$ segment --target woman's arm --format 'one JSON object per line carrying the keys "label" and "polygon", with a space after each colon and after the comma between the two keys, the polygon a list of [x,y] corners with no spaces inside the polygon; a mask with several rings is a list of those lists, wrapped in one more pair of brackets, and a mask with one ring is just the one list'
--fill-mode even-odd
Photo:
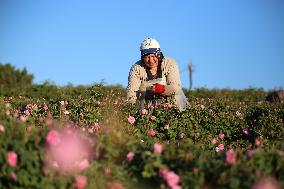
{"label": "woman's arm", "polygon": [[181,84],[179,72],[178,66],[176,62],[172,59],[171,58],[167,58],[166,66],[165,70],[166,72],[166,76],[167,84],[165,87],[165,91],[163,94],[166,96],[170,96],[174,94],[179,94],[181,91]]}
{"label": "woman's arm", "polygon": [[127,101],[132,104],[135,104],[137,99],[137,93],[139,90],[141,83],[139,68],[139,65],[135,64],[131,67],[128,78],[127,95]]}

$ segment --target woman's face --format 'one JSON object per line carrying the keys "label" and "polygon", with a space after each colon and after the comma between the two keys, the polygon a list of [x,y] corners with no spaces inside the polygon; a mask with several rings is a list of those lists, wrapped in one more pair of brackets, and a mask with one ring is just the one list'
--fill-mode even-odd
{"label": "woman's face", "polygon": [[158,58],[153,54],[149,54],[143,57],[143,61],[146,66],[147,67],[151,69],[157,67],[159,62]]}

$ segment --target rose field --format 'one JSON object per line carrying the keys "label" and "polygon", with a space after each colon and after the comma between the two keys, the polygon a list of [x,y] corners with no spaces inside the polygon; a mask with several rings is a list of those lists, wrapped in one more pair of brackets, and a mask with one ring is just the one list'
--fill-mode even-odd
{"label": "rose field", "polygon": [[276,189],[284,187],[284,104],[275,104],[264,101],[268,92],[261,89],[252,89],[234,90],[224,89],[220,90],[196,89],[192,91],[184,91],[190,102],[190,108],[181,112],[171,104],[148,104],[142,111],[128,105],[125,101],[125,88],[118,86],[106,86],[102,84],[96,84],[92,86],[70,86],[60,87],[47,83],[31,86],[29,90],[22,92],[7,93],[0,96],[0,188],[51,189],[64,188],[91,189],[185,189]]}

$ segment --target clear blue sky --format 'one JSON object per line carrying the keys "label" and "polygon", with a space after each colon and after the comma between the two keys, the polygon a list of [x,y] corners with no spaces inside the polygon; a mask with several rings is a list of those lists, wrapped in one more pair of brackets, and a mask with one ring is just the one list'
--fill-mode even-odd
{"label": "clear blue sky", "polygon": [[152,37],[158,40],[165,55],[170,56],[176,60],[179,66],[183,87],[189,87],[188,72],[184,71],[191,59],[194,66],[193,87],[222,88],[241,89],[251,87],[270,89],[277,87],[284,87],[284,0],[278,0],[148,0],[141,1],[127,0],[103,0],[99,1],[91,0],[0,0],[0,63],[12,63],[18,68],[27,68],[29,72],[35,75],[34,83],[42,83],[47,80],[52,81],[59,85],[65,85],[69,83],[89,85],[103,80],[108,84],[121,84],[126,87],[129,69],[140,57],[139,47],[142,40],[147,37]]}

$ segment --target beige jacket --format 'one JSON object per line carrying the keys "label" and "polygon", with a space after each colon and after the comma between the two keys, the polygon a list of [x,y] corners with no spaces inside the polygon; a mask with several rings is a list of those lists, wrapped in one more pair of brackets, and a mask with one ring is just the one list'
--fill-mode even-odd
{"label": "beige jacket", "polygon": [[[180,77],[177,63],[173,59],[169,57],[164,57],[163,62],[161,64],[162,76],[165,80],[166,81],[165,92],[162,94],[165,96],[173,96],[174,101],[179,108],[181,109],[185,109],[189,104],[182,90],[181,85]],[[138,98],[138,94],[141,90],[141,88],[144,88],[144,83],[145,83],[147,79],[147,75],[145,67],[142,64],[141,60],[135,63],[131,68],[129,73],[127,91],[127,99],[129,103],[135,104]]]}

